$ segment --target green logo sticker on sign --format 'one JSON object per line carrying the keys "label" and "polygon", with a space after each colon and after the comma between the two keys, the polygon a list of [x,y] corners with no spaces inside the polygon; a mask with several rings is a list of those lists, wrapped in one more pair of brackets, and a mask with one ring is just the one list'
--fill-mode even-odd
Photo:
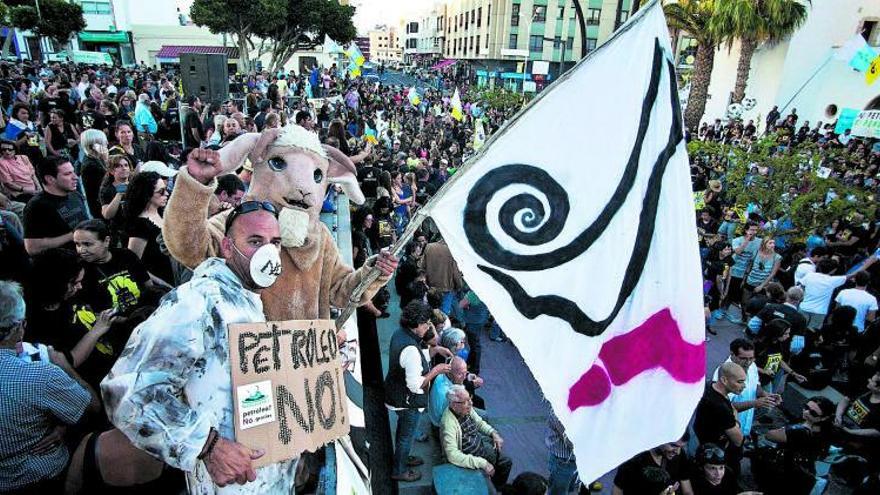
{"label": "green logo sticker on sign", "polygon": [[276,421],[275,405],[273,399],[272,384],[270,380],[266,380],[236,387],[236,396],[239,402],[237,409],[239,413],[239,426],[242,430],[268,423]]}

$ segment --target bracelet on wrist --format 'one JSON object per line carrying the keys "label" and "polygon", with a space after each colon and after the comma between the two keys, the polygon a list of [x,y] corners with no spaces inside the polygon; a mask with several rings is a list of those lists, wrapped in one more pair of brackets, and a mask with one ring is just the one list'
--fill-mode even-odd
{"label": "bracelet on wrist", "polygon": [[208,444],[203,453],[198,456],[198,459],[203,459],[209,456],[219,439],[219,433],[213,428],[210,430]]}

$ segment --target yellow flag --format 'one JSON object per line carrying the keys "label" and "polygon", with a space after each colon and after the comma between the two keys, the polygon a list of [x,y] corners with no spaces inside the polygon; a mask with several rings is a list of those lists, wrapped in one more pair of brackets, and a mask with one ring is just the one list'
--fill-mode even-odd
{"label": "yellow flag", "polygon": [[865,80],[868,85],[874,84],[880,75],[880,55],[879,55],[873,59],[865,73]]}
{"label": "yellow flag", "polygon": [[452,98],[450,102],[451,104],[451,112],[452,117],[459,121],[463,120],[463,112],[462,105],[458,89],[456,89]]}

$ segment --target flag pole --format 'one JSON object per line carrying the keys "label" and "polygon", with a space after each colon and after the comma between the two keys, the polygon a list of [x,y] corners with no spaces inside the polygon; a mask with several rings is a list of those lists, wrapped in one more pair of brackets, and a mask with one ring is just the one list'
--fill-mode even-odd
{"label": "flag pole", "polygon": [[[444,196],[469,168],[486,154],[496,140],[507,133],[512,126],[532,107],[536,105],[556,88],[575,74],[578,67],[585,64],[601,51],[597,49],[591,51],[576,64],[572,69],[564,73],[542,92],[537,94],[532,100],[527,103],[495,133],[486,139],[482,147],[477,151],[459,168],[457,172],[444,183],[436,194],[423,206],[418,210],[394,245],[390,249],[391,254],[398,257],[422,224],[430,215],[431,207]],[[361,298],[368,288],[380,277],[381,273],[378,268],[372,267],[353,291],[346,306],[335,320],[337,328],[341,328],[353,313],[359,304]],[[603,48],[609,45],[638,23],[633,21],[625,24],[614,32],[610,38],[603,44]],[[652,0],[630,19],[638,18],[646,15],[658,0]]]}

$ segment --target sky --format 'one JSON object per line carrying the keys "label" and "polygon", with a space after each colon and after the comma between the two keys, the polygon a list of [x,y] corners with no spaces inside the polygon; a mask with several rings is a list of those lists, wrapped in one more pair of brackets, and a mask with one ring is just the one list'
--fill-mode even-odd
{"label": "sky", "polygon": [[[350,4],[356,7],[354,22],[359,34],[364,35],[377,24],[385,24],[393,26],[397,26],[399,20],[422,10],[428,10],[433,3],[433,0],[351,0]],[[188,12],[193,0],[177,0],[182,12]]]}

